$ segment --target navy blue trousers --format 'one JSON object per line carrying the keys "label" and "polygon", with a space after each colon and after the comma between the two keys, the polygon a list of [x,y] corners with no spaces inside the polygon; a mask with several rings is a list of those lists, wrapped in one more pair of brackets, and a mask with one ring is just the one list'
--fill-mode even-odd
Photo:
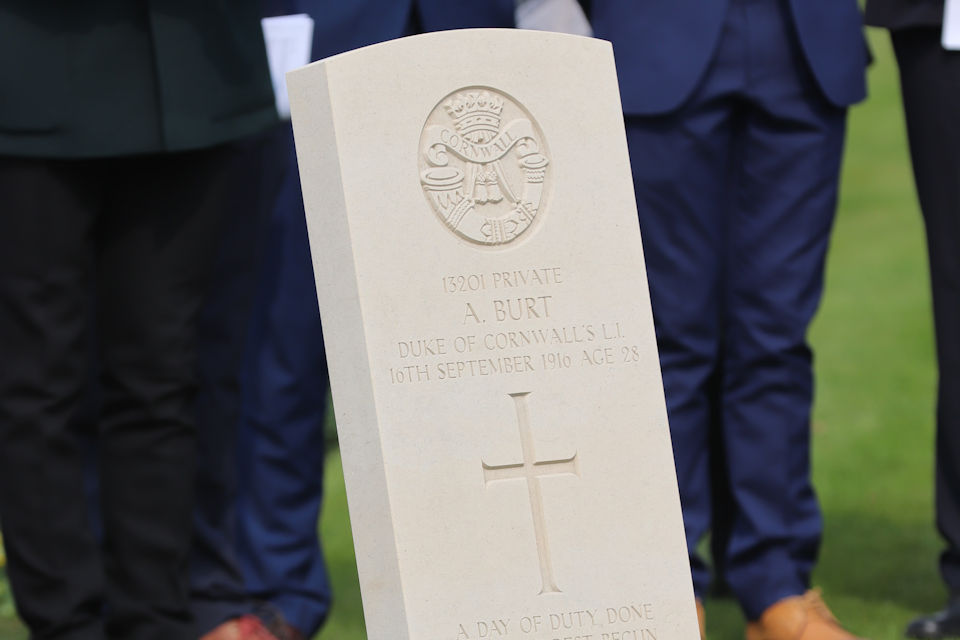
{"label": "navy blue trousers", "polygon": [[202,390],[199,402],[200,444],[195,546],[192,573],[192,598],[199,629],[205,632],[226,619],[253,612],[278,615],[309,637],[321,626],[330,606],[330,589],[317,531],[322,491],[325,416],[328,378],[292,134],[288,123],[266,138],[259,159],[262,179],[259,196],[248,203],[249,209],[237,211],[223,245],[214,289],[204,311],[201,350]]}
{"label": "navy blue trousers", "polygon": [[810,478],[810,415],[813,393],[811,352],[805,334],[821,298],[825,257],[836,201],[847,111],[828,104],[807,67],[785,1],[732,0],[716,55],[694,96],[678,111],[655,117],[627,117],[627,130],[687,537],[697,594],[703,596],[710,580],[709,569],[695,551],[700,540],[712,527],[727,581],[751,620],[776,601],[805,591],[817,553],[823,524]]}

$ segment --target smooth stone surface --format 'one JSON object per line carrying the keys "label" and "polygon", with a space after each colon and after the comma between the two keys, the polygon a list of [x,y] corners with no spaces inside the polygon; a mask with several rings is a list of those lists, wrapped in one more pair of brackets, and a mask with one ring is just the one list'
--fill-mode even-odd
{"label": "smooth stone surface", "polygon": [[369,638],[373,640],[694,640],[699,637],[620,103],[609,42],[538,32],[475,30],[417,36],[344,54],[288,74],[295,133]]}

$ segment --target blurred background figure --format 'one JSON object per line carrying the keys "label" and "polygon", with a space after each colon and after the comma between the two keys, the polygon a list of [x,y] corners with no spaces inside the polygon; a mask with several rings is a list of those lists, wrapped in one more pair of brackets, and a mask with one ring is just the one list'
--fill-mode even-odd
{"label": "blurred background figure", "polygon": [[[721,544],[713,544],[728,583],[748,619],[747,640],[852,639],[836,622],[816,592],[808,591],[822,531],[821,516],[810,478],[810,416],[813,392],[811,355],[805,333],[821,298],[825,256],[836,204],[847,107],[865,98],[866,47],[856,0],[593,0],[587,3],[595,35],[614,42],[689,550],[697,595],[702,600],[710,582],[709,568],[697,552],[699,541],[720,522]],[[719,494],[725,510],[713,511]]]}
{"label": "blurred background figure", "polygon": [[940,573],[949,593],[948,605],[941,612],[917,618],[908,626],[907,635],[916,638],[960,638],[960,51],[945,49],[941,41],[945,0],[869,0],[866,9],[867,23],[890,30],[900,72],[902,94],[915,181],[926,229],[939,374],[936,420],[937,426],[935,487],[936,525],[947,546],[940,557]]}
{"label": "blurred background figure", "polygon": [[[196,361],[196,322],[221,221],[251,177],[242,174],[247,143],[237,142],[276,124],[257,6],[250,1],[186,3],[171,0],[42,4],[9,0],[0,7],[0,109],[0,354],[0,515],[17,609],[35,640],[192,640],[197,637],[189,607],[187,567],[194,493]],[[89,400],[90,346],[96,345],[100,392],[96,442],[103,541],[97,540],[84,492],[87,452],[75,427]]]}
{"label": "blurred background figure", "polygon": [[[259,638],[289,640],[313,637],[329,612],[331,594],[317,533],[322,490],[327,373],[292,132],[288,122],[270,135],[261,152],[259,191],[242,212],[244,228],[235,229],[219,256],[217,284],[204,313],[203,370],[204,388],[199,417],[205,427],[200,447],[199,498],[191,599],[205,640],[237,640]],[[514,0],[263,0],[263,16],[305,14],[313,18],[312,58],[318,59],[363,46],[423,31],[473,27],[513,27]]]}

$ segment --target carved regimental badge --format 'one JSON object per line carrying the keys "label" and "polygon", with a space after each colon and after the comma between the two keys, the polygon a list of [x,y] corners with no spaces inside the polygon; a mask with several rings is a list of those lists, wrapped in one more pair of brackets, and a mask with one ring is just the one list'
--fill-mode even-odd
{"label": "carved regimental badge", "polygon": [[489,87],[472,87],[459,90],[444,98],[433,110],[427,120],[420,141],[420,165],[422,186],[431,205],[440,218],[454,233],[468,241],[483,245],[505,245],[517,239],[531,227],[538,215],[542,216],[549,160],[542,132],[529,113],[509,96]]}

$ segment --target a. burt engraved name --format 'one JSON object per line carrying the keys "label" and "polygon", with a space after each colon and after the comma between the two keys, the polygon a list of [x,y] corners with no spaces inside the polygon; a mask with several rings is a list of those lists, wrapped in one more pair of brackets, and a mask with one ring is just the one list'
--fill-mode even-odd
{"label": "a. burt engraved name", "polygon": [[[492,301],[492,316],[496,322],[534,320],[550,318],[551,302],[553,296],[531,296],[514,298],[496,299]],[[484,324],[489,316],[480,314],[471,302],[466,302],[465,305],[462,325]]]}
{"label": "a. burt engraved name", "polygon": [[525,320],[544,319],[550,317],[550,302],[554,296],[542,296],[503,299],[493,300],[494,313],[496,321],[501,322],[509,320]]}

